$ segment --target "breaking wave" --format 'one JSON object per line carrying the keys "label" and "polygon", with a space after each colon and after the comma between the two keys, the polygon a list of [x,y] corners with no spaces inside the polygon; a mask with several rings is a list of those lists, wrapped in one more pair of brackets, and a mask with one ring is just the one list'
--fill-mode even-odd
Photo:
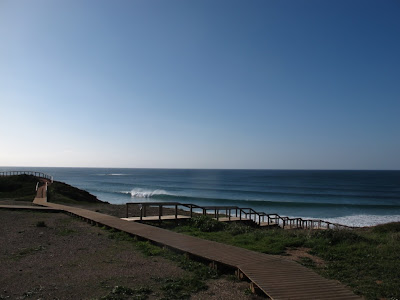
{"label": "breaking wave", "polygon": [[284,208],[282,207],[293,208],[306,208],[310,207],[317,208],[325,208],[325,209],[338,207],[359,208],[378,209],[382,208],[389,209],[400,209],[400,205],[391,203],[380,204],[376,203],[353,203],[333,202],[329,201],[325,202],[291,201],[279,201],[259,199],[237,199],[215,198],[192,196],[182,195],[176,194],[160,189],[153,190],[140,188],[135,188],[130,191],[123,191],[119,193],[130,195],[133,198],[152,198],[163,201],[187,203],[199,204],[199,205],[212,203],[220,205],[252,206],[256,207],[263,206]]}
{"label": "breaking wave", "polygon": [[97,176],[129,176],[129,174],[117,173],[103,173],[99,174],[94,174]]}
{"label": "breaking wave", "polygon": [[344,225],[358,227],[374,226],[379,224],[383,224],[393,222],[400,222],[400,215],[352,215],[350,216],[339,217],[331,218],[324,218],[324,220],[329,222],[342,224]]}
{"label": "breaking wave", "polygon": [[167,193],[165,190],[158,189],[156,190],[148,190],[140,188],[136,188],[129,191],[124,191],[120,193],[131,195],[130,196],[133,198],[151,198],[155,196],[168,195],[172,195]]}

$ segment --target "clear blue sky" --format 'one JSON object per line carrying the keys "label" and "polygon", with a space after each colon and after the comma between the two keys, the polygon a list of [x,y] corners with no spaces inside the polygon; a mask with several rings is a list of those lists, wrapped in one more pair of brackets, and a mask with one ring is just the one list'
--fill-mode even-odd
{"label": "clear blue sky", "polygon": [[399,0],[271,1],[203,1],[102,1],[0,0],[0,166],[141,167],[184,168],[346,169],[400,169],[400,4]]}

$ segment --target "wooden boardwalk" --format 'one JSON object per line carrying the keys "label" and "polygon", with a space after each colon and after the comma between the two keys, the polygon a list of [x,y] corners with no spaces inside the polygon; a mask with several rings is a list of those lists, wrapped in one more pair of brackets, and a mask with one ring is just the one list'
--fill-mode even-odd
{"label": "wooden boardwalk", "polygon": [[262,291],[272,299],[361,299],[340,283],[323,278],[311,270],[295,262],[271,255],[264,254],[236,247],[181,234],[141,223],[125,221],[119,218],[79,208],[47,202],[44,194],[43,197],[36,197],[34,203],[55,209],[64,211],[71,215],[85,220],[92,224],[116,229],[150,241],[156,244],[174,249],[192,256],[208,260],[213,267],[226,266],[236,270],[236,274],[241,278],[246,277],[250,280],[252,289]]}

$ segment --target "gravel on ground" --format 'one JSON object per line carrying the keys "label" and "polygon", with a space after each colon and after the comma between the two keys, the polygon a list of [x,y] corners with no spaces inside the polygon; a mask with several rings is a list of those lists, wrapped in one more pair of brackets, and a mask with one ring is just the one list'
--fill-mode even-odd
{"label": "gravel on ground", "polygon": [[[163,279],[185,277],[189,273],[178,267],[176,263],[160,257],[147,257],[136,249],[132,242],[127,241],[111,239],[108,231],[91,225],[62,213],[54,213],[30,211],[6,210],[0,210],[0,299],[98,299],[107,295],[117,286],[123,286],[129,288],[147,287],[152,291],[148,299],[162,299],[161,283]],[[217,279],[207,281],[208,289],[193,295],[191,299],[262,299],[261,297],[247,294],[248,283],[231,281],[227,275]],[[102,204],[95,204],[100,206],[93,210],[106,210]],[[116,205],[113,215],[122,209]],[[14,204],[10,202],[1,201],[1,204]],[[111,205],[107,210],[113,210]],[[17,201],[21,204],[28,204]]]}

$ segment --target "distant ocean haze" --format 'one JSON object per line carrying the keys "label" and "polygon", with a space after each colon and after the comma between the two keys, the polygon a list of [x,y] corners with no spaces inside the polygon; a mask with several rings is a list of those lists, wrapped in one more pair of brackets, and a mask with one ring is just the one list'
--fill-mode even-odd
{"label": "distant ocean haze", "polygon": [[[400,171],[330,171],[308,170],[209,170],[187,169],[131,169],[87,168],[35,168],[33,169],[53,175],[55,180],[62,181],[88,191],[102,200],[115,204],[139,201],[156,201],[190,203],[200,205],[212,205],[248,207],[268,213],[276,213],[283,216],[321,219],[353,226],[366,226],[400,220]],[[1,171],[12,170],[22,170],[27,168],[0,168]]]}

